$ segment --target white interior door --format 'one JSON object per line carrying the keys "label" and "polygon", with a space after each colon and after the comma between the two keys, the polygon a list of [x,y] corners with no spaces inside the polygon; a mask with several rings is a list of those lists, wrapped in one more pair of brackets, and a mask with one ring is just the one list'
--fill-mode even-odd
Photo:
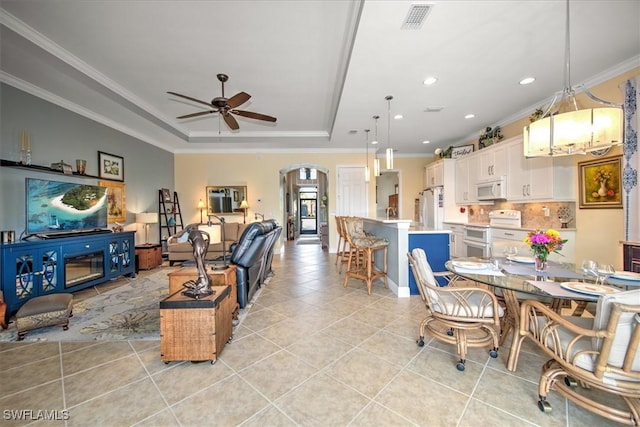
{"label": "white interior door", "polygon": [[364,167],[352,166],[339,166],[337,169],[337,182],[336,186],[337,190],[337,198],[336,215],[344,216],[348,215],[366,217],[368,216],[368,191],[367,184],[364,180]]}

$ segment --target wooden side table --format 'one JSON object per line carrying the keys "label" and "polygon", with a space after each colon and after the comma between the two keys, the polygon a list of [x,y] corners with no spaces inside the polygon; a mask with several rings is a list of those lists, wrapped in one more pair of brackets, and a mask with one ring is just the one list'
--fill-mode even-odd
{"label": "wooden side table", "polygon": [[[237,301],[236,265],[229,265],[227,269],[223,270],[213,270],[208,265],[207,274],[212,282],[212,286],[231,285],[231,294],[232,316],[235,321],[238,317],[238,313],[239,307]],[[190,280],[194,280],[198,278],[197,266],[191,267],[183,267],[169,274],[169,296],[184,289],[184,283]]]}
{"label": "wooden side table", "polygon": [[173,361],[201,361],[210,360],[212,364],[217,360],[226,343],[232,339],[231,302],[231,286],[214,286],[215,293],[197,300],[183,295],[179,291],[160,302],[160,322],[161,360],[166,363]]}
{"label": "wooden side table", "polygon": [[162,257],[162,246],[157,244],[145,244],[135,246],[135,253],[138,257],[139,267],[141,269],[152,269],[162,265],[163,260]]}

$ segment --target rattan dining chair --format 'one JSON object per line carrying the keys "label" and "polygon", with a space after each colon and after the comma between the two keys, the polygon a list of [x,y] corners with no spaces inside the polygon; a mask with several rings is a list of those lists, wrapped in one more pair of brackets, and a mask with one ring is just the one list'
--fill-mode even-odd
{"label": "rattan dining chair", "polygon": [[[599,415],[623,424],[640,425],[640,289],[599,297],[594,318],[578,317],[563,317],[545,305],[535,301],[524,301],[521,306],[521,319],[519,336],[515,343],[517,355],[524,338],[530,339],[551,359],[543,365],[539,386],[539,407],[544,413],[552,410],[547,398],[550,390],[554,390],[579,406]],[[626,404],[626,410],[611,406],[607,394],[618,395]],[[598,389],[605,392],[605,397],[592,392],[585,394],[584,388]]]}
{"label": "rattan dining chair", "polygon": [[456,366],[458,370],[464,371],[467,349],[471,347],[490,347],[490,356],[495,359],[498,355],[500,331],[500,319],[504,314],[504,310],[499,304],[494,294],[486,289],[475,287],[449,286],[439,287],[427,259],[425,251],[420,248],[416,248],[407,254],[420,295],[427,309],[427,315],[420,324],[420,334],[417,342],[419,346],[423,346],[426,330],[436,339],[443,342],[456,345],[460,359]]}

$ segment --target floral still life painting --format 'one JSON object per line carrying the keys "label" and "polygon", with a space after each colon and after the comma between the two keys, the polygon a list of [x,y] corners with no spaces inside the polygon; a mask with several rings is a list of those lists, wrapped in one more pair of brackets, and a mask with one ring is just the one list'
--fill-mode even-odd
{"label": "floral still life painting", "polygon": [[600,159],[578,163],[579,171],[579,182],[580,186],[579,203],[579,208],[622,208],[622,190],[621,167],[622,156],[617,156],[604,159]]}

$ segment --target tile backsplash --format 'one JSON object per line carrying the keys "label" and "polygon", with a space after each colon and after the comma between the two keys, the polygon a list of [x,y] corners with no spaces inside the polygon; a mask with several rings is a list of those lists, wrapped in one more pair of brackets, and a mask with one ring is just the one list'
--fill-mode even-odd
{"label": "tile backsplash", "polygon": [[[560,229],[562,225],[559,216],[559,211],[566,211],[568,208],[570,220],[567,226],[569,228],[575,228],[575,222],[576,202],[555,202],[533,203],[521,203],[497,202],[493,205],[473,205],[469,206],[469,223],[489,223],[489,211],[494,210],[509,209],[522,211],[522,227],[534,229],[538,228],[543,229],[551,228]],[[549,215],[545,217],[545,206],[548,210]]]}

